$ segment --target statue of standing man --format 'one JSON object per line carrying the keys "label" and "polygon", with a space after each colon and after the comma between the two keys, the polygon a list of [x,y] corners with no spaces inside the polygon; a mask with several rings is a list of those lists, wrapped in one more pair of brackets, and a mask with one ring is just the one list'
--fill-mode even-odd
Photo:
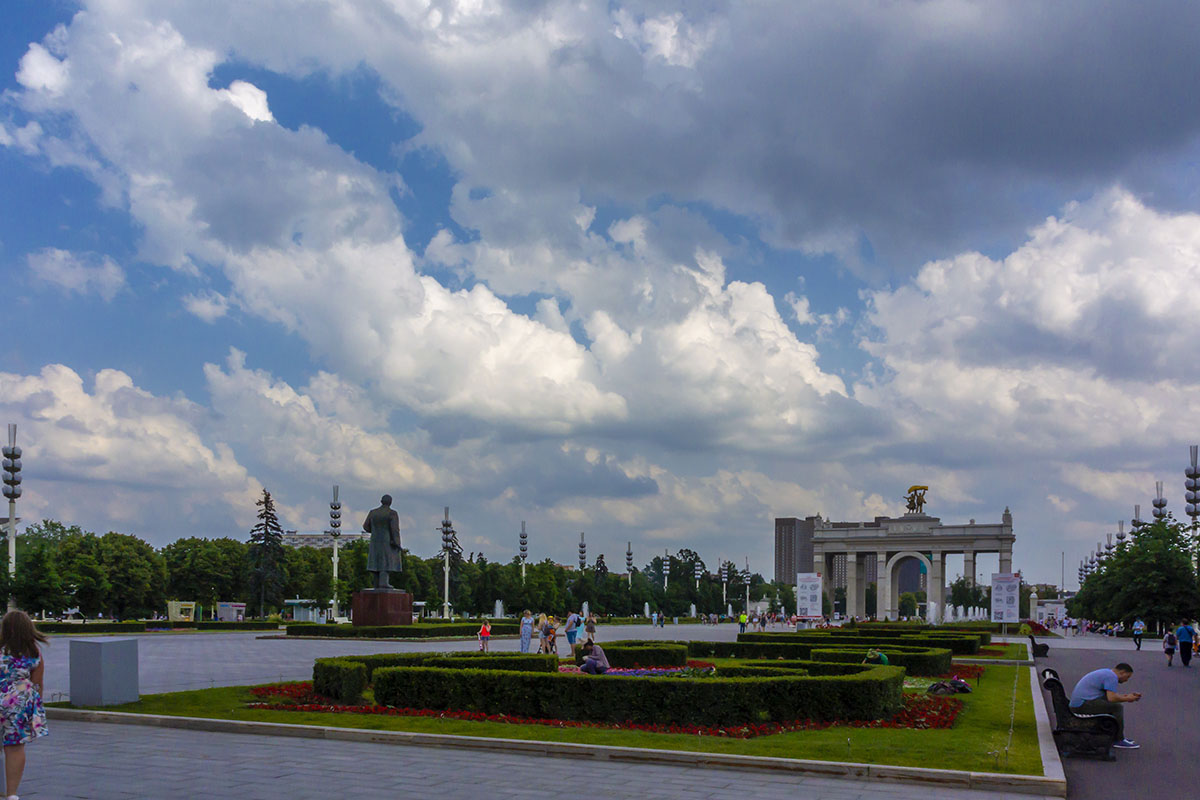
{"label": "statue of standing man", "polygon": [[363,531],[370,534],[367,568],[375,577],[375,589],[390,589],[389,573],[401,571],[402,565],[400,530],[398,513],[391,508],[392,498],[386,494],[381,499],[381,506],[370,511],[363,525]]}

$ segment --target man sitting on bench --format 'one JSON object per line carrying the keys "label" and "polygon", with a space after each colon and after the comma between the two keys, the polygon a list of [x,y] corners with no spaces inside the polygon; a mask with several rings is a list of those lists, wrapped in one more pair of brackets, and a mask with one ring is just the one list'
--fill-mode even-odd
{"label": "man sitting on bench", "polygon": [[1123,709],[1121,703],[1136,702],[1141,699],[1141,693],[1136,692],[1121,694],[1116,691],[1119,685],[1128,681],[1134,671],[1128,663],[1119,663],[1115,667],[1095,670],[1082,677],[1076,685],[1071,695],[1069,706],[1075,713],[1086,714],[1110,714],[1116,717],[1119,726],[1118,733],[1120,740],[1112,745],[1117,748],[1132,749],[1140,748],[1139,744],[1125,737],[1123,725]]}

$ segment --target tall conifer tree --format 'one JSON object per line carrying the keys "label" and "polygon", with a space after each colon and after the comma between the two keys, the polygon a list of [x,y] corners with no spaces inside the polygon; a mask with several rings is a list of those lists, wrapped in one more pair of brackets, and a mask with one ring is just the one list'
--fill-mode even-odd
{"label": "tall conifer tree", "polygon": [[272,607],[279,603],[286,578],[284,571],[285,555],[282,539],[283,531],[278,521],[273,500],[269,492],[264,488],[262,498],[255,503],[259,510],[256,525],[251,529],[249,550],[253,588],[257,590],[260,600],[260,617],[266,617],[265,609],[269,600]]}

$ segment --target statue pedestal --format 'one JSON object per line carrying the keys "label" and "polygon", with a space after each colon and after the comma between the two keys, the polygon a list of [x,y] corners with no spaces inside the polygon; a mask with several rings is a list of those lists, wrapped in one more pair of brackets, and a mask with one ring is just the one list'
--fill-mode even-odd
{"label": "statue pedestal", "polygon": [[408,625],[412,624],[412,595],[403,591],[392,589],[368,589],[355,592],[352,596],[352,624],[357,627],[362,626],[375,626]]}

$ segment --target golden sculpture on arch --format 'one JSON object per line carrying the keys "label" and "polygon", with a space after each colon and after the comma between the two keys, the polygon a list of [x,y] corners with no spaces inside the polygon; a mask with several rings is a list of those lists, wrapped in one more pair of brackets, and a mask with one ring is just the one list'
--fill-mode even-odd
{"label": "golden sculpture on arch", "polygon": [[925,495],[929,487],[921,485],[914,485],[909,487],[908,491],[906,495],[907,509],[909,513],[918,514],[922,514],[925,502]]}

